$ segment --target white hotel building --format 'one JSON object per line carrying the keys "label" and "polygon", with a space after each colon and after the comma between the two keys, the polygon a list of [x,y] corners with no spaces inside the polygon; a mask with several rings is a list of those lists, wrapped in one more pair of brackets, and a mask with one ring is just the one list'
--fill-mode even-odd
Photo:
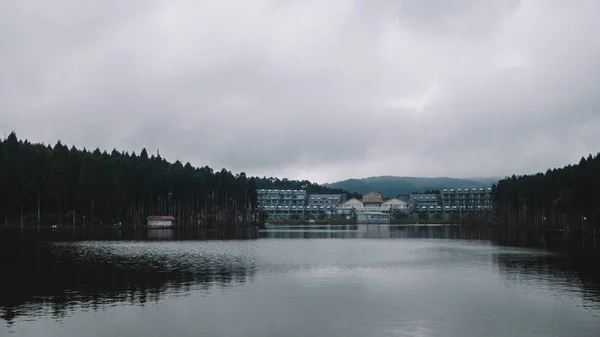
{"label": "white hotel building", "polygon": [[343,203],[338,209],[338,215],[352,218],[355,214],[358,223],[389,223],[391,214],[392,212],[397,211],[406,212],[408,209],[408,204],[406,201],[394,198],[384,201],[381,194],[377,192],[371,192],[364,195],[361,200],[353,198]]}

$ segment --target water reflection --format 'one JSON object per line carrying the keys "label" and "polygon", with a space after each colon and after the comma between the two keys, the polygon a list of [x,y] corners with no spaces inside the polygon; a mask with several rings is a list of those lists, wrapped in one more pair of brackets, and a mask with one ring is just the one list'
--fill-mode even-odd
{"label": "water reflection", "polygon": [[510,283],[529,288],[533,292],[544,292],[556,296],[563,296],[567,293],[580,294],[584,306],[590,306],[600,309],[600,270],[597,266],[597,260],[537,250],[517,249],[512,250],[508,249],[493,255],[493,261],[504,280]]}
{"label": "water reflection", "polygon": [[[10,323],[18,316],[39,316],[46,313],[56,318],[64,317],[75,308],[97,309],[123,303],[142,305],[149,301],[156,301],[166,295],[180,295],[195,290],[208,290],[212,287],[227,288],[241,284],[253,278],[255,271],[255,257],[251,247],[239,241],[232,247],[233,242],[217,241],[176,241],[166,245],[160,242],[138,241],[114,241],[44,242],[31,239],[19,240],[5,235],[0,242],[0,256],[4,262],[2,268],[2,286],[0,290],[0,317]],[[155,233],[159,239],[172,238],[174,232]]]}
{"label": "water reflection", "polygon": [[[456,336],[570,335],[586,335],[600,327],[595,319],[600,311],[600,282],[596,260],[586,253],[561,254],[539,249],[506,247],[523,243],[503,233],[450,226],[371,225],[293,227],[271,229],[261,232],[259,240],[207,240],[235,238],[221,233],[210,234],[164,229],[155,231],[76,233],[0,233],[1,275],[4,284],[0,289],[0,317],[8,323],[1,331],[15,331],[16,335],[39,335],[38,331],[50,331],[49,335],[77,336],[84,328],[93,336],[116,335],[147,336],[152,334],[253,336],[278,335],[294,336],[341,335],[352,337],[410,334]],[[523,234],[516,237],[528,237],[529,246],[534,246],[536,235]],[[105,327],[118,320],[121,328],[111,330]],[[545,242],[560,241],[545,235]],[[136,317],[135,325],[130,324],[129,317]]]}
{"label": "water reflection", "polygon": [[[241,228],[233,230],[180,229],[159,228],[155,229],[122,229],[72,230],[68,228],[64,229],[49,231],[11,231],[10,236],[17,239],[26,240],[63,241],[79,241],[90,240],[99,241],[106,240],[110,241],[121,240],[127,241],[136,240],[162,240],[166,241],[175,240],[183,241],[214,240],[240,240],[253,239],[258,237],[258,231],[253,228]],[[9,232],[4,231],[5,234]]]}
{"label": "water reflection", "polygon": [[279,225],[260,232],[261,238],[330,238],[357,238],[378,239],[401,238],[457,239],[472,240],[489,240],[489,235],[488,231],[466,229],[459,226],[447,225],[399,225],[377,224],[357,224],[352,225]]}

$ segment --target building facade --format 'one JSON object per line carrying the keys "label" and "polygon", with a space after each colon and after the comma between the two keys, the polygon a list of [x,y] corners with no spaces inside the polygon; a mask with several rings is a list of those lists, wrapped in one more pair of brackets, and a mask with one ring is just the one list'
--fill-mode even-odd
{"label": "building facade", "polygon": [[173,227],[174,225],[175,218],[172,216],[148,216],[147,219],[147,226],[151,228],[164,228]]}
{"label": "building facade", "polygon": [[389,209],[391,211],[395,211],[399,210],[404,212],[408,210],[408,202],[404,200],[395,198],[393,198],[383,202],[381,207],[385,209]]}
{"label": "building facade", "polygon": [[364,207],[367,207],[380,208],[383,202],[383,198],[381,194],[377,192],[370,192],[362,196],[362,202]]}
{"label": "building facade", "polygon": [[412,193],[409,197],[408,205],[411,212],[434,211],[441,211],[442,209],[439,196],[436,194]]}
{"label": "building facade", "polygon": [[304,218],[305,205],[307,194],[305,190],[273,189],[259,189],[257,192],[257,197],[260,210],[266,212],[269,218],[274,219],[300,219]]}
{"label": "building facade", "polygon": [[458,189],[444,189],[439,193],[443,203],[444,210],[450,211],[467,210],[487,210],[491,209],[492,203],[492,188],[460,188]]}
{"label": "building facade", "polygon": [[257,193],[259,208],[262,211],[266,212],[269,219],[323,219],[337,216],[339,207],[347,198],[345,194],[307,194],[305,190],[258,189]]}
{"label": "building facade", "polygon": [[492,188],[458,188],[456,189],[445,189],[441,190],[439,195],[435,194],[411,194],[409,200],[409,206],[410,212],[414,214],[423,212],[432,213],[442,213],[441,215],[451,216],[451,214],[470,211],[486,211],[491,209],[492,205]]}
{"label": "building facade", "polygon": [[346,201],[347,197],[345,194],[309,194],[306,203],[306,210],[305,214],[311,219],[319,219],[332,218],[337,216],[338,212],[338,208]]}
{"label": "building facade", "polygon": [[384,201],[381,195],[377,192],[371,192],[364,195],[361,200],[353,198],[347,201],[341,205],[338,211],[339,216],[347,218],[347,219],[356,218],[358,223],[389,223],[392,213],[400,211],[405,213],[408,209],[408,203],[403,200],[394,198]]}
{"label": "building facade", "polygon": [[344,194],[309,194],[307,200],[307,205],[314,206],[312,205],[321,206],[328,206],[326,205],[336,206],[336,207],[345,202],[346,202],[347,196]]}

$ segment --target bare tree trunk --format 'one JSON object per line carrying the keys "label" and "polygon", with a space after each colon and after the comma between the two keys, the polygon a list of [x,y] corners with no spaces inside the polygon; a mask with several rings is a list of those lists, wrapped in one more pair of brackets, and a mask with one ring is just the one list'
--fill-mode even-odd
{"label": "bare tree trunk", "polygon": [[40,209],[40,188],[38,185],[38,189],[37,210],[37,227],[39,231],[40,225],[41,214]]}
{"label": "bare tree trunk", "polygon": [[62,227],[62,197],[59,197],[59,215],[58,213],[59,221],[59,226]]}
{"label": "bare tree trunk", "polygon": [[92,228],[93,230],[95,219],[95,204],[94,199],[91,199],[91,211],[90,228]]}

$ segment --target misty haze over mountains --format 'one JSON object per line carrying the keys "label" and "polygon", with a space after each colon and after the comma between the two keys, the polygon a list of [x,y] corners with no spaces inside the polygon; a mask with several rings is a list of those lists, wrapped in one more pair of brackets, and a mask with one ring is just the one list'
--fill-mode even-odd
{"label": "misty haze over mountains", "polygon": [[325,184],[328,187],[346,190],[350,192],[363,194],[372,191],[376,191],[380,193],[385,197],[393,197],[399,195],[405,195],[417,192],[424,192],[428,190],[437,190],[445,188],[478,188],[489,187],[493,184],[497,183],[500,178],[489,177],[475,178],[426,177],[410,177],[388,176],[378,176],[356,179],[351,179]]}

